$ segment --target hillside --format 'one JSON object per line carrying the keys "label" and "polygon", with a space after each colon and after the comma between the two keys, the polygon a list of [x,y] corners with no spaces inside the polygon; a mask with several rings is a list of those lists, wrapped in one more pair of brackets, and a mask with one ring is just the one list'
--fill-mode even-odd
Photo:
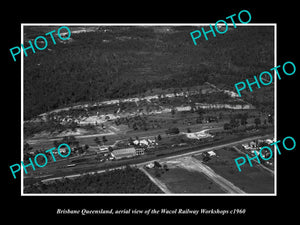
{"label": "hillside", "polygon": [[[67,106],[74,103],[106,100],[140,95],[156,88],[175,88],[190,87],[203,84],[207,81],[218,86],[226,87],[232,91],[235,83],[273,67],[273,27],[239,27],[215,38],[211,37],[208,41],[202,40],[198,46],[194,46],[189,34],[198,27],[157,27],[141,26],[137,27],[131,26],[107,26],[96,29],[92,32],[74,33],[69,41],[59,42],[55,46],[49,42],[46,50],[32,54],[24,60],[24,120],[29,119],[47,111]],[[25,37],[29,38],[45,33],[47,27],[24,27]],[[273,92],[269,87],[262,90],[266,100],[272,104],[273,98]],[[54,27],[49,27],[49,32]]]}

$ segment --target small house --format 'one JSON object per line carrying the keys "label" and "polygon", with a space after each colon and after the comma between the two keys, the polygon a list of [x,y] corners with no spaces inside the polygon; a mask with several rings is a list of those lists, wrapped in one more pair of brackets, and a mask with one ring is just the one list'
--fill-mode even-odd
{"label": "small house", "polygon": [[216,153],[213,151],[209,151],[207,152],[210,157],[215,156],[216,156]]}

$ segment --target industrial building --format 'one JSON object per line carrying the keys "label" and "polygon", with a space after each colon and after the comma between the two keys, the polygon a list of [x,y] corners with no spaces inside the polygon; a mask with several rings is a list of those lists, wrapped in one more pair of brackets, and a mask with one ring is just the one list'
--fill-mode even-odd
{"label": "industrial building", "polygon": [[128,158],[135,156],[136,156],[136,152],[135,148],[132,147],[132,148],[119,149],[115,150],[112,151],[111,154],[115,159]]}

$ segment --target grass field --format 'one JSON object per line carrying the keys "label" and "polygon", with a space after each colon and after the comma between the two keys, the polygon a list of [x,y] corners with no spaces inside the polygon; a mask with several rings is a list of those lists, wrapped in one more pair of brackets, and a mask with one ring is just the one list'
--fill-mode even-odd
{"label": "grass field", "polygon": [[[188,193],[225,193],[218,185],[211,181],[204,175],[198,172],[189,171],[185,169],[181,168],[172,168],[167,171],[161,174],[161,176],[156,178],[158,179],[166,185],[169,190],[173,193],[183,193],[181,194]],[[150,169],[149,173],[154,176],[154,170]]]}
{"label": "grass field", "polygon": [[[212,158],[208,161],[205,164],[212,168],[214,171],[240,188],[247,193],[274,193],[274,178],[271,173],[258,166],[254,163],[252,168],[248,163],[244,164],[241,168],[242,172],[239,172],[234,160],[234,159],[243,155],[237,152],[232,148],[225,148],[217,151],[217,157]],[[195,156],[195,158],[200,159],[200,156]]]}

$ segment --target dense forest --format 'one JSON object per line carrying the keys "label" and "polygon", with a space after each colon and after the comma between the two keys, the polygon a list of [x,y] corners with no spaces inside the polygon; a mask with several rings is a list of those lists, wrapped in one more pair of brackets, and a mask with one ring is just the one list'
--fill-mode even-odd
{"label": "dense forest", "polygon": [[127,166],[125,169],[119,169],[103,173],[91,175],[86,175],[73,179],[67,179],[57,180],[48,184],[41,183],[30,185],[24,188],[24,193],[163,193],[155,184],[153,184],[150,180],[143,172],[138,169]]}
{"label": "dense forest", "polygon": [[[50,110],[81,102],[100,101],[114,98],[125,98],[131,96],[138,95],[155,88],[188,87],[202,84],[207,81],[217,85],[225,86],[229,89],[234,90],[234,84],[261,72],[272,68],[274,56],[274,36],[273,27],[263,27],[245,26],[230,30],[225,34],[212,37],[207,41],[203,39],[196,47],[188,33],[200,27],[172,27],[165,32],[161,27],[142,26],[134,27],[105,26],[105,31],[100,27],[93,32],[73,34],[69,40],[62,42],[57,41],[55,46],[49,39],[47,49],[39,51],[24,58],[24,116],[25,120]],[[38,27],[25,27],[24,31],[27,38],[32,38],[46,31],[47,27],[42,27],[43,32],[38,31]],[[49,26],[49,31],[54,29]]]}

